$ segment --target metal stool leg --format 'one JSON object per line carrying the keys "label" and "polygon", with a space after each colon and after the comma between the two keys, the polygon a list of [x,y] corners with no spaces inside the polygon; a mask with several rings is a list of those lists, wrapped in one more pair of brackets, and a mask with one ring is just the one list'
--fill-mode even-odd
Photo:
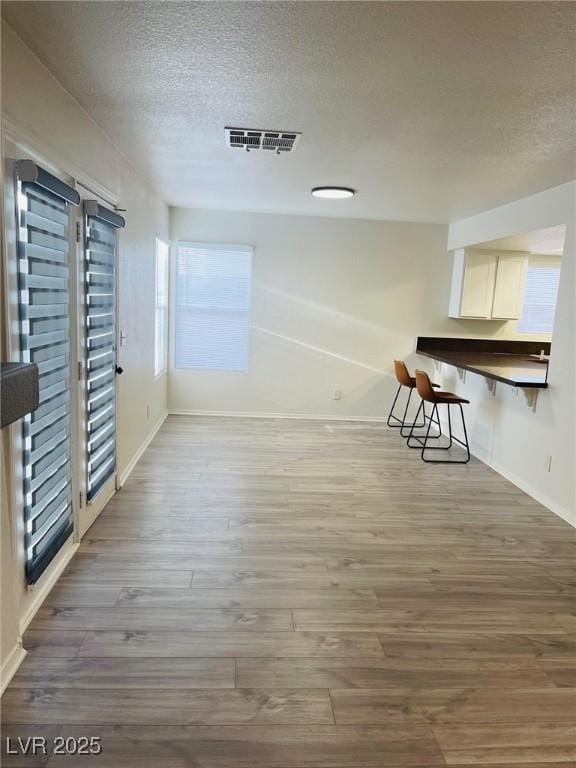
{"label": "metal stool leg", "polygon": [[414,435],[414,429],[419,418],[421,410],[424,410],[424,424],[425,422],[425,413],[424,402],[422,399],[418,408],[414,422],[410,426],[410,431],[407,437],[407,446],[411,448],[416,448],[421,446],[416,446],[411,444],[411,439],[418,439],[418,437]]}
{"label": "metal stool leg", "polygon": [[398,399],[400,392],[402,388],[402,385],[399,385],[388,416],[387,423],[387,427],[397,428],[401,428],[401,423],[395,424],[390,423],[392,418],[399,422],[400,420],[393,414],[394,408]]}
{"label": "metal stool leg", "polygon": [[459,404],[461,415],[463,430],[465,441],[465,446],[467,454],[467,458],[465,463],[470,460],[470,454],[469,445],[466,427],[464,414],[461,402]]}
{"label": "metal stool leg", "polygon": [[[402,418],[397,417],[393,412],[398,400],[403,385],[400,385],[397,391],[389,414],[387,420],[387,425],[392,428],[397,428],[401,430],[401,435],[406,438],[405,430],[411,427],[413,425],[407,422],[407,419],[413,388],[409,388],[409,392],[402,417]],[[416,419],[415,425],[418,429],[426,426],[426,417],[424,412],[424,419],[422,423],[418,424]]]}
{"label": "metal stool leg", "polygon": [[[421,457],[423,461],[427,463],[444,464],[467,464],[470,460],[470,454],[464,414],[461,403],[453,403],[459,405],[461,416],[465,441],[463,442],[454,436],[452,432],[450,410],[450,403],[446,403],[448,410],[449,436],[450,440],[448,447],[432,446],[427,445],[429,428],[424,443],[421,443]],[[446,459],[429,459],[425,457],[425,452],[432,450],[448,450],[452,445],[452,441],[460,443],[466,450],[466,459],[462,460]],[[437,410],[437,403],[433,406]]]}
{"label": "metal stool leg", "polygon": [[[428,440],[438,440],[443,436],[442,429],[437,410],[433,407],[429,417],[426,413],[425,401],[421,400],[421,405],[423,412],[423,424],[417,423],[420,412],[420,407],[417,413],[415,421],[410,425],[406,425],[406,428],[410,427],[410,432],[406,435],[404,428],[401,431],[401,436],[407,438],[407,446],[410,448],[421,449],[422,441],[424,434],[414,434],[414,428],[425,428],[428,420],[429,426],[433,422],[438,430],[438,435],[429,435],[430,429],[427,430]],[[417,441],[417,445],[411,444],[410,439]]]}

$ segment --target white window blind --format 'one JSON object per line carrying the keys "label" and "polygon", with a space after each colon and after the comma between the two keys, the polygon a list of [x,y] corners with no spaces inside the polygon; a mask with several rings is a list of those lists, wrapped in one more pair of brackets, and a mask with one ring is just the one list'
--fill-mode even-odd
{"label": "white window blind", "polygon": [[539,333],[552,334],[560,276],[561,262],[553,259],[545,260],[535,260],[531,259],[528,268],[524,298],[522,314],[517,326],[518,333]]}
{"label": "white window blind", "polygon": [[201,370],[246,371],[248,366],[250,331],[250,307],[252,247],[239,245],[221,245],[180,242],[177,249],[175,287],[175,330],[174,367]]}
{"label": "white window blind", "polygon": [[168,310],[169,268],[169,248],[168,244],[156,238],[156,293],[155,316],[155,376],[159,376],[166,372],[167,368]]}

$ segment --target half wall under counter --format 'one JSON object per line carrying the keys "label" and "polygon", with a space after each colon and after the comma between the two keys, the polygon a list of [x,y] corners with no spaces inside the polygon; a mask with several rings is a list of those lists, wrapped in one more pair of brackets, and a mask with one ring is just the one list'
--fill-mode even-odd
{"label": "half wall under counter", "polygon": [[548,360],[551,346],[550,342],[519,341],[513,340],[496,340],[444,337],[418,337],[416,348],[418,354],[472,373],[515,387],[540,389],[547,388]]}

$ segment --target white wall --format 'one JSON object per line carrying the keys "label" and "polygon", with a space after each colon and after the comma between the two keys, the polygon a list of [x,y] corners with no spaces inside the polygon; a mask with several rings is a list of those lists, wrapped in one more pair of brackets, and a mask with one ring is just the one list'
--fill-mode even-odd
{"label": "white wall", "polygon": [[[383,415],[388,401],[388,373],[394,355],[402,356],[412,351],[415,335],[422,331],[427,293],[437,294],[438,302],[426,326],[447,330],[450,323],[442,314],[440,306],[448,300],[444,278],[450,267],[445,248],[446,227],[437,225],[417,225],[296,216],[171,209],[171,239],[250,244],[255,248],[253,266],[253,307],[250,364],[248,373],[212,373],[169,369],[169,407],[171,411],[205,411],[268,414],[298,414],[366,417]],[[332,400],[333,389],[342,389],[342,400]]]}
{"label": "white wall", "polygon": [[[566,238],[548,377],[549,388],[539,393],[535,413],[528,408],[522,392],[498,383],[495,395],[491,396],[482,377],[467,374],[465,382],[460,382],[455,370],[447,366],[442,366],[444,386],[468,396],[472,403],[466,409],[474,453],[558,514],[576,525],[576,387],[575,383],[576,259],[576,182],[572,182],[450,225],[448,247],[453,249],[488,240],[560,224],[567,224]],[[546,465],[549,455],[553,458],[550,473]],[[420,357],[419,362],[423,366],[429,363]]]}
{"label": "white wall", "polygon": [[[46,162],[96,190],[101,186],[118,197],[128,224],[120,236],[119,269],[119,324],[127,334],[127,344],[120,351],[120,362],[125,371],[119,382],[118,470],[121,476],[147,439],[156,423],[166,412],[166,377],[154,380],[154,369],[155,235],[168,239],[168,209],[74,100],[34,56],[8,26],[2,23],[2,87],[3,133],[18,143],[26,156],[26,147],[46,158]],[[20,534],[21,509],[10,509],[10,520],[2,518],[2,625],[13,628],[3,633],[2,662],[13,652],[12,641],[19,633],[19,623],[34,607],[34,598],[52,578],[56,562],[45,573],[33,593],[26,592],[24,581],[22,538]],[[13,551],[12,568],[4,568],[4,554]],[[150,417],[146,416],[146,405],[150,405]],[[7,441],[6,429],[2,438]]]}
{"label": "white wall", "polygon": [[[247,374],[199,372],[169,369],[169,410],[184,412],[222,412],[374,418],[386,415],[395,386],[391,373],[393,357],[405,357],[413,351],[417,335],[515,336],[515,323],[454,320],[447,318],[452,262],[446,248],[447,226],[299,216],[225,212],[171,208],[171,239],[250,244],[255,247],[253,271],[253,307],[250,368]],[[342,389],[342,400],[332,400],[334,389]]]}

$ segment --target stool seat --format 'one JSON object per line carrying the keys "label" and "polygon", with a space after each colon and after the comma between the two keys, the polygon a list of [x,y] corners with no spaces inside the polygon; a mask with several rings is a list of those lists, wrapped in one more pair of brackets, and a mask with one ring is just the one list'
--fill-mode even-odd
{"label": "stool seat", "polygon": [[434,398],[433,402],[444,403],[448,402],[455,403],[469,403],[470,401],[455,394],[448,392],[439,391],[441,392],[434,392]]}
{"label": "stool seat", "polygon": [[[410,376],[409,378],[411,382],[407,384],[403,383],[402,384],[403,386],[407,386],[413,388],[417,388],[416,379],[415,377]],[[439,388],[440,386],[439,384],[431,382],[431,386],[435,388]]]}

